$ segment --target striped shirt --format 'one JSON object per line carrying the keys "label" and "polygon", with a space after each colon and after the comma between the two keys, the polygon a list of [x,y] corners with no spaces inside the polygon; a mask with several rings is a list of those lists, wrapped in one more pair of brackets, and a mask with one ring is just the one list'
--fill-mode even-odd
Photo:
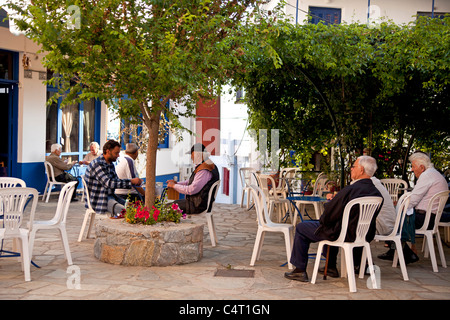
{"label": "striped shirt", "polygon": [[119,179],[116,173],[114,164],[106,162],[105,157],[101,155],[90,163],[85,174],[85,179],[87,186],[92,207],[96,212],[101,214],[107,211],[108,196],[113,195],[116,188],[131,189],[132,187],[130,179]]}

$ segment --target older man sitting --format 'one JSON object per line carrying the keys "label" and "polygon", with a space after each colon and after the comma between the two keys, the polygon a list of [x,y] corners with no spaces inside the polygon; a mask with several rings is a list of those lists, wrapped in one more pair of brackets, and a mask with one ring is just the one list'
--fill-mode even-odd
{"label": "older man sitting", "polygon": [[[402,232],[403,251],[406,263],[412,263],[418,261],[419,259],[415,252],[415,229],[421,228],[424,224],[427,207],[431,198],[437,193],[448,190],[448,184],[443,175],[438,172],[434,167],[428,155],[422,152],[416,152],[409,157],[411,164],[411,168],[415,175],[417,181],[410,197],[410,201]],[[439,204],[435,203],[432,209],[432,214],[427,227],[428,231],[433,228],[435,223],[435,213]],[[377,257],[384,260],[392,260],[394,255],[395,250],[392,246],[386,253]],[[406,242],[411,242],[412,248],[407,245]]]}
{"label": "older man sitting", "polygon": [[[54,172],[55,176],[55,180],[59,182],[66,182],[76,181],[77,183],[75,187],[75,191],[77,188],[79,183],[78,179],[66,171],[71,169],[78,161],[73,161],[69,163],[65,160],[61,160],[62,146],[56,143],[51,146],[51,154],[46,157],[46,161],[52,165]],[[78,201],[76,197],[76,192],[74,192],[72,197],[72,201]]]}
{"label": "older man sitting", "polygon": [[[319,221],[305,221],[297,225],[295,235],[293,248],[290,261],[296,268],[291,272],[284,273],[287,279],[305,282],[309,281],[306,271],[308,260],[308,252],[310,244],[324,240],[335,240],[339,237],[341,230],[342,219],[345,206],[350,201],[357,198],[371,196],[383,197],[374,185],[371,179],[377,168],[375,159],[369,156],[361,156],[355,162],[351,168],[351,176],[353,183],[343,189],[329,202],[324,205],[324,211]],[[338,272],[336,266],[338,248],[334,247],[330,247],[327,273],[331,276],[338,276]],[[351,216],[349,220],[346,241],[354,241],[358,222],[359,213]],[[373,240],[376,230],[376,219],[381,207],[381,205],[374,215],[368,232],[366,237],[367,241]],[[354,250],[354,261],[361,261],[362,250]],[[358,254],[359,258],[355,258]]]}

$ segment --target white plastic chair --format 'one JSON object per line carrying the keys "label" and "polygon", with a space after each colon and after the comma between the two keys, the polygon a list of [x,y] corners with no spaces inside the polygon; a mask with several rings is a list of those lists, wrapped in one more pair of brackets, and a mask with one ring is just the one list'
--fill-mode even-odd
{"label": "white plastic chair", "polygon": [[396,204],[399,198],[398,198],[400,190],[401,191],[406,192],[408,186],[407,182],[401,179],[390,178],[388,179],[380,179],[380,183],[381,182],[383,186],[385,186],[389,193],[394,204]]}
{"label": "white plastic chair", "polygon": [[241,207],[242,209],[244,200],[245,193],[247,193],[247,209],[249,209],[251,201],[250,192],[250,188],[252,173],[257,171],[253,168],[249,167],[243,167],[239,169],[239,174],[242,188]]}
{"label": "white plastic chair", "polygon": [[450,222],[439,222],[439,227],[443,227],[444,229],[444,241],[446,242],[450,242]]}
{"label": "white plastic chair", "polygon": [[31,258],[33,250],[36,233],[39,230],[50,230],[55,229],[59,230],[64,250],[68,265],[72,265],[72,260],[68,240],[66,229],[66,220],[68,211],[73,193],[75,190],[76,180],[65,184],[60,193],[56,210],[54,217],[50,220],[44,221],[32,221],[30,224],[30,236],[29,240],[30,254]]}
{"label": "white plastic chair", "polygon": [[294,268],[290,262],[293,240],[292,238],[294,225],[286,224],[274,223],[271,221],[267,206],[267,201],[264,193],[261,188],[251,184],[251,190],[255,205],[257,215],[258,227],[253,251],[250,264],[252,266],[254,266],[256,261],[260,258],[261,251],[264,239],[265,232],[280,232],[284,234],[285,242],[285,246],[289,270]]}
{"label": "white plastic chair", "polygon": [[85,214],[83,222],[78,239],[78,243],[82,241],[83,236],[87,223],[90,219],[88,230],[86,236],[87,240],[90,236],[91,231],[95,220],[96,213],[93,209],[90,202],[90,198],[88,189],[83,175],[81,178],[83,186],[84,193],[86,194],[86,200],[88,207],[85,212]]}
{"label": "white plastic chair", "polygon": [[[442,267],[447,268],[445,257],[439,231],[439,222],[444,208],[449,195],[449,191],[443,191],[434,195],[430,200],[427,207],[426,214],[423,226],[419,229],[415,230],[416,235],[419,234],[424,236],[423,245],[424,256],[427,257],[429,253],[432,264],[433,272],[438,272],[437,262],[434,247],[433,240],[433,236],[435,236],[437,245],[441,260]],[[432,209],[435,202],[438,202],[438,208],[435,214],[435,222],[434,226],[432,230],[426,230],[432,213]]]}
{"label": "white plastic chair", "polygon": [[66,184],[65,182],[59,182],[55,180],[54,170],[52,165],[47,161],[44,162],[44,163],[46,175],[47,175],[47,181],[42,198],[43,201],[45,197],[47,194],[46,201],[44,202],[48,202],[53,186],[57,185],[61,185],[62,186]]}
{"label": "white plastic chair", "polygon": [[0,177],[0,188],[10,188],[17,187],[19,186],[24,188],[26,187],[26,183],[22,179],[11,177]]}
{"label": "white plastic chair", "polygon": [[299,168],[284,168],[280,170],[279,176],[279,180],[278,185],[276,189],[277,193],[283,198],[287,198],[286,197],[288,193],[286,182],[286,179],[290,179],[294,178]]}
{"label": "white plastic chair", "polygon": [[21,227],[25,207],[28,201],[30,195],[33,197],[30,215],[30,221],[32,220],[35,212],[38,198],[38,193],[36,189],[32,188],[16,188],[4,188],[0,189],[0,205],[2,208],[4,216],[3,222],[3,226],[0,230],[0,240],[9,239],[20,240],[21,244],[20,246],[15,246],[21,248],[20,254],[22,267],[25,277],[25,281],[30,281],[31,279],[30,272],[31,258],[28,239],[29,235],[29,230]]}
{"label": "white plastic chair", "polygon": [[407,192],[402,195],[399,200],[396,209],[396,214],[397,214],[393,230],[390,235],[375,235],[375,241],[393,241],[395,244],[395,248],[396,248],[394,257],[392,267],[396,267],[399,259],[402,274],[405,282],[409,280],[407,272],[406,265],[404,258],[401,240],[401,235],[404,222],[408,208],[410,200],[411,192]]}
{"label": "white plastic chair", "polygon": [[208,228],[212,245],[214,247],[216,246],[217,240],[216,232],[212,213],[212,208],[218,192],[221,180],[220,179],[214,183],[211,187],[208,194],[208,205],[206,210],[200,213],[205,213],[207,221]]}
{"label": "white plastic chair", "polygon": [[[373,216],[377,209],[382,204],[383,197],[361,197],[349,201],[345,207],[342,219],[342,225],[339,238],[335,241],[324,240],[319,242],[316,257],[312,279],[311,283],[315,284],[320,263],[322,250],[324,245],[335,246],[339,247],[344,250],[344,255],[341,255],[341,276],[347,274],[350,292],[357,292],[356,286],[353,261],[353,248],[358,247],[363,247],[363,251],[359,276],[359,278],[363,278],[365,270],[365,262],[367,257],[371,280],[373,288],[377,288],[371,252],[370,245],[366,240],[366,235],[370,227]],[[354,242],[345,242],[347,232],[350,213],[353,206],[359,206],[359,218],[356,233],[356,238]],[[345,265],[342,260],[345,256]]]}
{"label": "white plastic chair", "polygon": [[[282,222],[281,221],[286,212],[289,212],[290,217],[290,221],[292,221],[292,217],[291,212],[287,209],[290,203],[288,199],[282,198],[275,188],[276,184],[274,179],[269,175],[261,174],[257,176],[259,180],[259,185],[264,195],[267,202],[269,217],[273,215],[275,208],[277,208],[278,214],[278,222]],[[269,183],[270,183],[272,187],[269,191]]]}
{"label": "white plastic chair", "polygon": [[[296,201],[296,203],[299,207],[299,211],[303,213],[306,209],[306,205],[308,204],[312,204],[314,208],[315,216],[317,220],[319,219],[323,212],[323,202],[304,200],[298,200],[300,201]],[[315,183],[314,184],[313,192],[311,196],[316,197],[322,197],[324,188],[328,180],[328,176],[323,173],[321,173],[316,179]],[[295,226],[297,219],[297,215],[295,215],[293,223]],[[305,195],[306,199],[309,195]]]}
{"label": "white plastic chair", "polygon": [[[26,188],[26,182],[21,179],[13,177],[0,177],[0,188],[7,188],[22,187]],[[8,252],[3,250],[3,242],[1,242],[0,253],[0,257],[2,253],[3,252]],[[4,219],[3,218],[3,214],[1,206],[0,208],[0,220]],[[13,251],[16,252],[16,248],[17,249],[14,244],[13,249]]]}

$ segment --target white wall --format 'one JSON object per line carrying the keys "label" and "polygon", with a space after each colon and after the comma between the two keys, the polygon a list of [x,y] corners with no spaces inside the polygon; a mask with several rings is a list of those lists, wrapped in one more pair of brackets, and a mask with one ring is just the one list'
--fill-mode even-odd
{"label": "white wall", "polygon": [[[298,22],[301,23],[306,19],[309,6],[336,8],[342,8],[342,22],[350,23],[355,22],[367,23],[367,17],[369,0],[287,0],[286,13],[292,17],[293,22],[295,22],[295,11],[298,3],[299,12],[298,13]],[[406,23],[415,19],[414,15],[419,11],[432,12],[432,0],[370,0],[371,12],[371,18],[380,17],[386,17],[399,24]],[[450,0],[434,0],[435,12],[450,12]],[[273,0],[271,2],[277,2]]]}
{"label": "white wall", "polygon": [[[17,36],[12,34],[8,29],[2,27],[0,30],[0,48],[9,51],[19,52],[19,70],[18,113],[18,162],[26,163],[29,162],[43,162],[45,157],[46,107],[46,85],[43,84],[43,80],[39,80],[39,72],[47,72],[42,63],[43,54],[38,52],[39,48],[36,44],[22,35]],[[24,53],[31,59],[31,66],[28,70],[32,70],[32,79],[24,78],[24,69],[22,65],[22,60]]]}

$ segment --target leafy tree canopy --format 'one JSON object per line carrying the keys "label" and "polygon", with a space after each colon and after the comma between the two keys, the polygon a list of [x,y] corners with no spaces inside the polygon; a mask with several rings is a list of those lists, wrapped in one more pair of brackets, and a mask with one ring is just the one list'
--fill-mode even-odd
{"label": "leafy tree canopy", "polygon": [[236,78],[236,84],[245,87],[249,109],[250,125],[252,129],[280,129],[280,146],[285,156],[285,166],[291,161],[288,151],[296,151],[297,161],[303,165],[308,163],[313,152],[324,152],[331,146],[336,146],[341,157],[340,166],[344,167],[343,158],[350,154],[355,155],[361,154],[365,148],[376,157],[374,152],[383,153],[395,151],[396,156],[390,156],[389,163],[379,162],[380,172],[391,168],[405,158],[412,147],[419,148],[435,145],[427,142],[439,139],[441,148],[448,154],[450,132],[448,122],[450,115],[449,85],[450,77],[450,18],[441,19],[419,18],[408,25],[397,25],[391,22],[383,22],[376,28],[361,24],[319,25],[311,24],[293,25],[282,20],[272,26],[267,41],[276,53],[278,64],[271,63],[272,57],[263,54],[250,42],[247,48],[249,54],[243,56],[252,67]]}
{"label": "leafy tree canopy", "polygon": [[[250,18],[260,0],[76,0],[58,1],[36,0],[9,0],[9,7],[15,10],[20,17],[16,22],[19,28],[25,31],[26,35],[42,46],[42,50],[46,52],[45,65],[59,75],[48,82],[61,88],[61,92],[70,91],[63,103],[94,98],[103,100],[110,105],[117,101],[118,111],[122,117],[132,117],[137,122],[144,123],[149,133],[147,156],[147,187],[146,200],[148,205],[154,202],[156,156],[160,115],[164,112],[175,126],[179,125],[178,116],[192,116],[196,100],[213,98],[220,94],[222,85],[241,67],[239,58],[243,53],[241,39],[246,37],[241,27]],[[175,104],[183,103],[186,107],[182,113],[179,108],[167,109],[167,102],[170,98]]]}

